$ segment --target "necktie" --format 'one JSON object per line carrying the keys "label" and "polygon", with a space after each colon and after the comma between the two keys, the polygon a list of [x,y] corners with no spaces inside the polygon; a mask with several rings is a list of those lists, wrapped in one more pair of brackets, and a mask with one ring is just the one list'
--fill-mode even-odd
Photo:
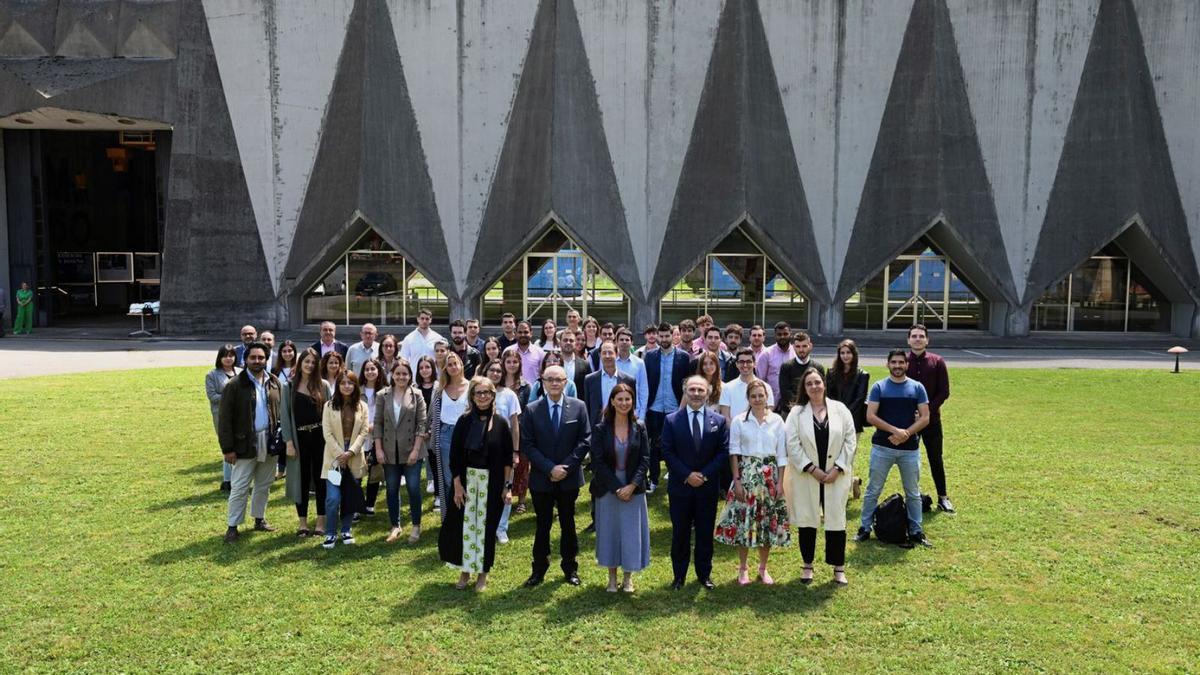
{"label": "necktie", "polygon": [[559,406],[557,403],[552,405],[551,418],[552,427],[557,434],[559,427]]}
{"label": "necktie", "polygon": [[693,417],[691,430],[695,448],[699,451],[701,444],[701,430],[700,415],[699,411],[693,411]]}

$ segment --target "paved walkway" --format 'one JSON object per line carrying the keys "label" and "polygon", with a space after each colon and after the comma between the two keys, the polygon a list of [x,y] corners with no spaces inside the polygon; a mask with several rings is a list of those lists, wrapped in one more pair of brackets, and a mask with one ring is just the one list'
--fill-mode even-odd
{"label": "paved walkway", "polygon": [[[0,338],[0,379],[80,372],[180,366],[211,366],[221,342],[204,340],[136,339],[121,340],[39,339],[36,335]],[[933,349],[945,357],[952,366],[1012,368],[1114,368],[1171,370],[1175,360],[1162,349],[1136,348],[1029,347],[1015,348],[980,346],[976,348]],[[867,347],[862,349],[862,358],[866,364],[882,364],[887,348]],[[1184,356],[1182,368],[1191,371],[1200,371],[1200,350]],[[832,345],[815,350],[816,358],[823,363],[831,362],[834,351]]]}

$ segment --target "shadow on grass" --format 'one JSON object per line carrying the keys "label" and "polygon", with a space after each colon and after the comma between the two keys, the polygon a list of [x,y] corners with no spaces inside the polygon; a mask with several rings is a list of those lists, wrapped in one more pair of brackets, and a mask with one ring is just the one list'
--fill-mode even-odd
{"label": "shadow on grass", "polygon": [[206,461],[191,467],[181,468],[175,471],[179,475],[201,475],[220,476],[221,472],[220,462],[222,461],[221,457],[214,452],[213,461]]}
{"label": "shadow on grass", "polygon": [[151,512],[173,511],[181,508],[201,506],[224,502],[228,503],[228,494],[220,490],[219,485],[208,491],[190,495],[152,505],[146,507],[146,511]]}
{"label": "shadow on grass", "polygon": [[223,543],[223,531],[177,548],[153,553],[146,558],[146,562],[155,565],[167,565],[201,559],[220,565],[231,565],[247,560],[261,559],[265,556],[286,549],[290,549],[311,539],[302,540],[295,537],[280,536],[280,532],[256,532],[243,525],[240,540],[230,544]]}

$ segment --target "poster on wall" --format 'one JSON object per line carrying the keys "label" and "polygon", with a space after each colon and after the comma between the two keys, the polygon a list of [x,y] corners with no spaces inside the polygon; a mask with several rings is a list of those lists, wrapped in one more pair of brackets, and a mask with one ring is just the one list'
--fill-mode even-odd
{"label": "poster on wall", "polygon": [[119,253],[113,252],[98,252],[96,255],[97,283],[130,283],[134,281],[133,268],[133,253],[123,252]]}
{"label": "poster on wall", "polygon": [[61,251],[56,253],[56,280],[58,285],[91,285],[95,283],[95,273],[94,254],[89,252],[71,252]]}

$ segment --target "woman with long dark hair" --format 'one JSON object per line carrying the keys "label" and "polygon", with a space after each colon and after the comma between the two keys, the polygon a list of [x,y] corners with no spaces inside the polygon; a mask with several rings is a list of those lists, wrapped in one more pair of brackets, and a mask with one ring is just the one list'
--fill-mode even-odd
{"label": "woman with long dark hair", "polygon": [[[501,361],[497,360],[487,364],[484,368],[485,376],[496,386],[496,395],[494,401],[494,409],[498,415],[506,420],[509,424],[512,435],[512,443],[514,454],[512,461],[514,468],[518,461],[520,444],[520,431],[519,420],[523,410],[519,397],[515,392],[503,385],[504,373],[504,367]],[[504,504],[497,531],[497,538],[500,544],[508,544],[508,523],[512,508],[511,499]],[[513,355],[519,357],[514,351],[508,351],[505,355]]]}
{"label": "woman with long dark hair", "polygon": [[500,358],[502,351],[498,338],[494,337],[490,337],[485,340],[483,350],[481,354],[480,364],[473,376],[480,376],[484,375],[484,367],[489,363]]}
{"label": "woman with long dark hair", "polygon": [[338,378],[333,397],[324,407],[322,428],[325,442],[321,476],[326,480],[326,513],[333,520],[322,544],[324,549],[332,549],[339,539],[334,531],[340,510],[341,540],[343,545],[355,544],[351,529],[354,514],[358,512],[362,499],[360,481],[367,471],[363,452],[364,442],[368,435],[368,417],[367,406],[362,400],[357,378],[353,373],[343,372]]}
{"label": "woman with long dark hair", "polygon": [[282,435],[286,443],[287,468],[285,496],[295,505],[299,522],[296,534],[302,538],[309,536],[308,513],[310,487],[314,489],[317,514],[315,532],[318,536],[325,534],[325,516],[326,484],[322,477],[322,459],[324,454],[323,412],[325,404],[332,398],[333,388],[319,376],[320,358],[315,350],[307,348],[299,354],[290,380],[281,382],[280,416]]}
{"label": "woman with long dark hair", "polygon": [[292,371],[295,366],[297,358],[299,354],[297,345],[291,340],[285,339],[280,344],[277,350],[275,358],[271,368],[271,373],[282,381],[290,379]]}
{"label": "woman with long dark hair", "polygon": [[[432,408],[432,394],[436,389],[438,381],[436,363],[432,356],[424,355],[419,358],[413,366],[414,374],[414,383],[424,399],[427,415]],[[426,493],[436,495],[435,477],[439,476],[436,453],[431,451],[433,435],[437,433],[437,429],[427,428],[430,437],[426,444],[426,474],[427,478]],[[439,508],[440,504],[435,504],[435,508]]]}
{"label": "woman with long dark hair", "polygon": [[601,420],[594,426],[591,437],[591,467],[594,476],[589,489],[595,501],[596,557],[599,565],[608,569],[608,592],[617,592],[617,568],[623,571],[622,591],[633,592],[632,574],[649,566],[650,552],[648,515],[645,493],[649,466],[650,446],[646,428],[634,413],[636,394],[631,386],[618,382],[612,389]]}
{"label": "woman with long dark hair", "polygon": [[377,499],[381,484],[384,479],[384,471],[382,466],[376,462],[371,435],[375,422],[376,400],[378,393],[387,387],[387,376],[377,358],[369,358],[363,364],[358,375],[362,400],[366,403],[368,412],[368,436],[364,443],[363,452],[368,464],[367,483],[363,508],[359,515],[366,516],[374,516]]}
{"label": "woman with long dark hair", "polygon": [[345,358],[335,350],[326,353],[320,360],[320,372],[321,378],[327,382],[332,387],[335,385],[338,378],[345,370]]}
{"label": "woman with long dark hair", "polygon": [[[521,357],[514,349],[504,353],[502,360],[503,374],[500,386],[515,393],[519,402],[522,415],[530,400],[531,386],[524,378]],[[514,473],[512,494],[517,503],[512,509],[519,515],[525,513],[527,509],[525,501],[528,490],[529,477],[531,465],[529,459],[524,453],[519,451],[519,444],[517,444],[518,454],[514,459]]]}
{"label": "woman with long dark hair", "polygon": [[547,318],[543,323],[540,336],[537,341],[537,345],[545,351],[555,350],[559,349],[557,338],[557,327],[553,319]]}
{"label": "woman with long dark hair", "polygon": [[697,360],[696,374],[704,378],[709,385],[710,394],[706,403],[707,407],[715,413],[720,415],[720,396],[722,384],[722,375],[719,357],[715,353],[705,350]]}
{"label": "woman with long dark hair", "polygon": [[[236,363],[237,359],[236,348],[233,344],[226,344],[218,349],[214,367],[205,377],[205,388],[206,396],[210,403],[210,411],[215,431],[219,430],[218,421],[219,407],[225,385],[237,375]],[[228,493],[231,488],[231,480],[232,464],[222,460],[222,475],[221,490]]]}
{"label": "woman with long dark hair", "polygon": [[842,586],[848,584],[845,573],[846,505],[851,486],[850,476],[857,445],[853,416],[845,405],[827,396],[824,377],[815,368],[809,367],[802,374],[793,406],[786,422],[788,464],[787,479],[787,502],[791,523],[799,529],[797,534],[804,564],[800,581],[805,585],[812,582],[817,529],[823,519],[825,530],[825,561],[833,567],[833,581]]}
{"label": "woman with long dark hair", "polygon": [[399,340],[395,335],[390,333],[385,335],[380,339],[379,348],[379,354],[378,358],[383,368],[384,372],[389,378],[394,369],[394,366],[399,354]]}
{"label": "woman with long dark hair", "polygon": [[[853,419],[856,433],[860,435],[866,426],[866,403],[870,385],[868,373],[859,367],[859,351],[853,339],[844,339],[838,345],[837,354],[826,375],[826,397],[844,404],[850,412]],[[851,498],[858,499],[861,494],[862,479],[853,475],[853,467],[851,467]]]}
{"label": "woman with long dark hair", "polygon": [[[546,352],[541,363],[539,371],[539,379],[535,382],[531,384],[527,403],[531,403],[539,399],[544,393],[544,388],[542,382],[542,377],[548,367],[556,365],[561,367],[564,363],[562,356],[559,352]],[[564,395],[578,398],[578,392],[574,382],[568,379],[564,391]]]}
{"label": "woman with long dark hair", "polygon": [[380,393],[377,399],[373,430],[374,452],[377,463],[383,467],[386,483],[386,501],[391,528],[387,541],[393,543],[400,537],[400,488],[403,483],[407,489],[412,527],[408,540],[411,544],[420,539],[422,510],[420,486],[421,467],[425,457],[428,417],[424,398],[413,382],[411,366],[406,359],[400,358],[395,361],[391,376],[391,386]]}

